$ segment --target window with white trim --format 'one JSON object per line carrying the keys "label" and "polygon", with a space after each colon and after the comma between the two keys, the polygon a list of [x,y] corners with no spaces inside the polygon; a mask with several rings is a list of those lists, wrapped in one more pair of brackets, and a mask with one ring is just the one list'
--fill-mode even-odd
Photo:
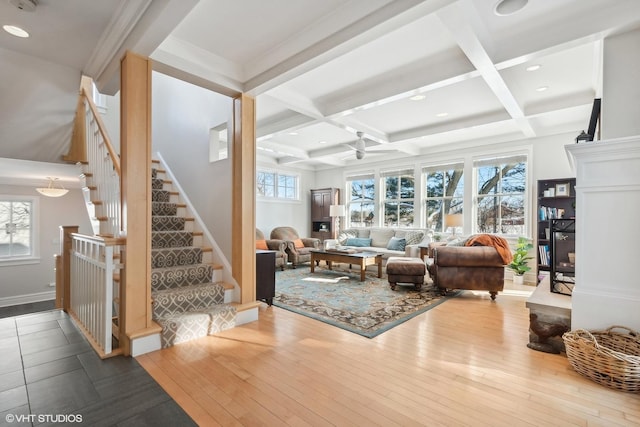
{"label": "window with white trim", "polygon": [[366,175],[352,176],[347,178],[347,187],[350,195],[347,201],[347,209],[349,221],[348,227],[370,227],[374,225],[375,195],[375,181],[373,173]]}
{"label": "window with white trim", "polygon": [[382,179],[383,211],[384,225],[388,227],[412,227],[414,218],[415,177],[413,168],[405,170],[389,171],[381,174]]}
{"label": "window with white trim", "polygon": [[480,233],[490,233],[514,235],[528,235],[526,225],[525,214],[527,207],[526,186],[527,180],[527,158],[524,154],[510,157],[478,159],[474,161],[474,167],[476,179],[476,198],[477,202],[476,219],[476,231]]}
{"label": "window with white trim", "polygon": [[35,198],[27,197],[12,196],[0,195],[0,262],[36,257],[35,241],[36,235],[34,209],[37,207]]}
{"label": "window with white trim", "polygon": [[425,218],[424,224],[427,228],[435,232],[445,232],[445,225],[444,216],[450,214],[463,214],[464,187],[464,163],[449,164],[436,165],[423,168],[422,171],[425,195],[424,194],[425,206],[424,212]]}
{"label": "window with white trim", "polygon": [[257,171],[256,178],[256,186],[257,195],[261,197],[294,200],[299,200],[299,195],[298,189],[299,187],[299,176],[291,174],[280,174],[276,172],[262,171]]}

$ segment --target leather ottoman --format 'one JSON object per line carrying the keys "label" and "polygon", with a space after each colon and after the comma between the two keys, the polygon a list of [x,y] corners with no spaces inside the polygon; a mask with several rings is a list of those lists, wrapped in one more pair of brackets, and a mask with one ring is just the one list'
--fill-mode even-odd
{"label": "leather ottoman", "polygon": [[420,290],[424,281],[426,270],[425,262],[421,258],[403,257],[389,257],[386,264],[386,271],[391,289],[395,291],[397,283],[413,283],[416,290]]}

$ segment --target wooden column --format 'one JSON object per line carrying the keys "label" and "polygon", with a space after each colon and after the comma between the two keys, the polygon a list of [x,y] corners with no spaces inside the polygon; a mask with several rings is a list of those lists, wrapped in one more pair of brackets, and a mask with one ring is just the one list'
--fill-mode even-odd
{"label": "wooden column", "polygon": [[123,346],[125,354],[130,354],[131,338],[143,335],[153,326],[151,306],[151,203],[146,196],[151,194],[151,75],[152,65],[149,59],[127,51],[121,63],[121,191],[123,228],[127,241],[127,249],[124,254],[126,272],[124,297],[121,310],[125,339]]}
{"label": "wooden column", "polygon": [[79,226],[60,226],[60,252],[61,260],[56,263],[56,308],[62,308],[65,312],[69,312],[70,306],[70,265],[72,245],[72,239],[71,234],[78,233]]}
{"label": "wooden column", "polygon": [[232,180],[233,190],[232,213],[232,274],[241,289],[241,303],[248,303],[256,300],[255,221],[255,173],[256,159],[255,136],[255,99],[244,94],[234,99],[233,135],[232,152]]}

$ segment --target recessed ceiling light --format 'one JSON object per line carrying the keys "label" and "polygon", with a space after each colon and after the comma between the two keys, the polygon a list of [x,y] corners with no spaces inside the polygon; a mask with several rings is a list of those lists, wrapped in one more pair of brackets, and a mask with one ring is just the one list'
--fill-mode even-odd
{"label": "recessed ceiling light", "polygon": [[318,142],[320,143],[318,144],[325,144],[328,142],[323,140]]}
{"label": "recessed ceiling light", "polygon": [[415,101],[419,101],[424,99],[427,97],[424,95],[422,95],[418,94],[420,95],[415,95],[409,98],[410,100]]}
{"label": "recessed ceiling light", "polygon": [[515,13],[519,11],[524,8],[527,4],[529,0],[501,0],[496,3],[494,10],[494,13],[499,16],[507,16]]}
{"label": "recessed ceiling light", "polygon": [[540,69],[541,67],[541,65],[539,64],[533,64],[535,65],[531,65],[527,67],[526,66],[526,71],[535,71]]}
{"label": "recessed ceiling light", "polygon": [[288,132],[290,133],[288,134],[294,136],[299,134],[296,132]]}
{"label": "recessed ceiling light", "polygon": [[541,92],[546,91],[548,88],[548,86],[541,86],[536,89],[536,91]]}
{"label": "recessed ceiling light", "polygon": [[8,25],[3,25],[3,29],[8,33],[17,37],[23,38],[27,38],[29,37],[29,33],[21,28],[16,26]]}
{"label": "recessed ceiling light", "polygon": [[440,112],[442,113],[437,113],[436,116],[437,117],[441,118],[446,117],[447,117],[449,113],[445,112]]}

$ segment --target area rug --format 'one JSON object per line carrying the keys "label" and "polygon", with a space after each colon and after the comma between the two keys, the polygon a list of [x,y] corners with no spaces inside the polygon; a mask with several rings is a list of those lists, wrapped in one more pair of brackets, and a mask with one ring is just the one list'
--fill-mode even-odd
{"label": "area rug", "polygon": [[345,265],[344,269],[330,270],[322,267],[316,268],[313,274],[307,266],[276,272],[276,290],[273,305],[332,325],[368,338],[372,338],[444,302],[458,293],[451,293],[444,297],[429,284],[425,284],[420,291],[415,291],[413,285],[399,284],[393,292],[385,276],[379,279],[373,272],[367,274],[365,281],[359,282],[360,275],[358,268],[351,271]]}

